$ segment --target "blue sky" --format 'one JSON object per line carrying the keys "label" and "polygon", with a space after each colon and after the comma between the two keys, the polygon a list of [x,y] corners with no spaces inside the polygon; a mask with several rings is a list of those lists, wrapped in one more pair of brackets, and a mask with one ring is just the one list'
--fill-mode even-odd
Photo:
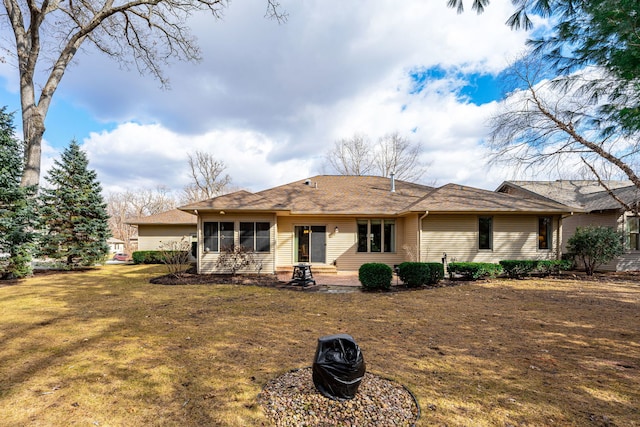
{"label": "blue sky", "polygon": [[[170,90],[160,88],[158,82],[130,67],[114,62],[87,46],[65,74],[46,120],[44,171],[73,137],[82,144],[106,191],[118,191],[124,181],[130,189],[162,185],[177,191],[188,182],[187,154],[196,150],[211,152],[228,165],[228,172],[237,186],[255,191],[321,173],[330,173],[325,156],[335,141],[363,132],[373,140],[395,131],[424,146],[423,163],[431,164],[423,182],[442,185],[451,182],[492,189],[504,180],[514,178],[513,171],[487,169],[484,141],[488,133],[486,124],[502,95],[501,74],[524,49],[527,33],[510,31],[504,24],[513,9],[509,2],[493,3],[482,16],[467,12],[461,15],[446,7],[446,0],[428,2],[408,0],[400,5],[392,0],[339,0],[280,1],[290,16],[284,25],[264,18],[264,0],[233,1],[220,22],[199,14],[190,23],[203,53],[201,63],[172,62],[165,70],[171,82]],[[0,97],[10,109],[18,109],[15,67],[0,62]]]}

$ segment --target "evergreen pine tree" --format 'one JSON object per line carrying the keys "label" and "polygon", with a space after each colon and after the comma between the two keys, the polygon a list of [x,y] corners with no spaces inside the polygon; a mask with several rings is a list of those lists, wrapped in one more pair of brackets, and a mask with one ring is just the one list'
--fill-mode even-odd
{"label": "evergreen pine tree", "polygon": [[9,279],[25,277],[31,273],[31,248],[34,237],[33,229],[35,220],[34,208],[34,200],[35,188],[20,188],[20,181],[23,170],[23,144],[14,137],[13,115],[6,112],[6,107],[1,107],[0,112],[0,279]]}
{"label": "evergreen pine tree", "polygon": [[51,186],[41,190],[41,216],[44,233],[41,244],[41,254],[63,262],[67,268],[93,265],[103,260],[108,251],[106,240],[110,237],[106,204],[101,194],[101,187],[98,181],[96,172],[88,169],[88,160],[86,155],[80,148],[76,141],[72,141],[70,146],[62,153],[60,161],[56,160],[53,167],[49,170],[46,180]]}

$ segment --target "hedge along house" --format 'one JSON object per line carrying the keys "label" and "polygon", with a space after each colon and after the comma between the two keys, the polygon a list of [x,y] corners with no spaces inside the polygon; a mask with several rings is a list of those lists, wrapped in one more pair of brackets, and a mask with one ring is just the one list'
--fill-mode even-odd
{"label": "hedge along house", "polygon": [[[562,248],[565,252],[568,239],[575,233],[577,227],[594,226],[605,226],[614,228],[622,235],[625,247],[625,253],[611,262],[600,267],[603,270],[615,271],[640,270],[640,218],[637,212],[626,211],[621,204],[611,195],[596,180],[559,180],[555,181],[504,181],[496,191],[520,197],[533,197],[546,201],[553,201],[575,207],[575,214],[563,219],[562,236]],[[640,190],[633,185],[631,181],[604,181],[608,188],[612,190],[613,194],[628,206],[638,207],[640,201]]]}
{"label": "hedge along house", "polygon": [[560,257],[560,243],[561,217],[570,214],[570,209],[559,203],[531,198],[525,198],[452,184],[437,188],[382,177],[364,176],[317,176],[255,193],[240,191],[178,208],[197,216],[198,244],[198,272],[203,273],[217,272],[216,265],[220,254],[239,245],[254,252],[258,261],[251,270],[266,272],[290,271],[297,263],[310,263],[315,271],[332,272],[357,271],[363,263],[378,262],[392,266],[405,261],[441,261],[446,252],[448,260],[494,262],[505,259],[555,259]]}

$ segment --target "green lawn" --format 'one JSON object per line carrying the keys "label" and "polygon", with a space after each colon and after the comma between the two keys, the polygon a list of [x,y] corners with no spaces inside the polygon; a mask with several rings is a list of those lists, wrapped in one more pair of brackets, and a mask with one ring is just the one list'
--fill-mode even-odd
{"label": "green lawn", "polygon": [[362,349],[369,371],[405,384],[416,396],[423,412],[419,425],[476,426],[640,426],[640,288],[639,283],[567,280],[499,280],[426,290],[392,293],[318,294],[249,286],[217,285],[161,286],[149,284],[148,279],[165,273],[160,266],[109,265],[91,271],[40,275],[0,289],[0,424],[8,426],[210,426],[238,426],[267,424],[256,397],[267,381],[292,369],[311,365],[318,336],[336,333],[351,333]]}

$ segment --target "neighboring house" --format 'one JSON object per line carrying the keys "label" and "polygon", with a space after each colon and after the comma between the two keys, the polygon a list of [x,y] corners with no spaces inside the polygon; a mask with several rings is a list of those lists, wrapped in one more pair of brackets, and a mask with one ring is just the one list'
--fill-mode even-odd
{"label": "neighboring house", "polygon": [[380,262],[391,266],[406,261],[441,261],[445,253],[448,261],[470,261],[497,262],[504,259],[558,259],[561,254],[560,247],[561,217],[571,214],[571,209],[559,203],[532,197],[519,197],[453,184],[436,188],[382,177],[364,176],[317,176],[255,193],[239,191],[178,208],[197,216],[198,250],[198,272],[203,273],[215,272],[218,258],[224,251],[239,245],[254,251],[259,262],[253,269],[265,272],[287,271],[299,263],[311,263],[316,271],[357,271],[363,263]]}
{"label": "neighboring house", "polygon": [[[600,268],[604,270],[622,271],[629,270],[640,270],[640,225],[637,213],[625,211],[621,204],[612,197],[597,181],[589,180],[559,180],[555,181],[506,181],[495,191],[521,197],[535,197],[541,200],[558,202],[575,208],[576,210],[562,220],[562,250],[566,252],[566,245],[568,240],[575,232],[576,228],[591,225],[612,227],[624,236],[625,254]],[[626,204],[630,206],[636,206],[640,200],[640,191],[629,181],[605,181],[606,185]]]}
{"label": "neighboring house", "polygon": [[107,244],[109,248],[110,253],[115,253],[124,252],[124,248],[125,242],[122,240],[112,237],[108,239],[107,240]]}
{"label": "neighboring house", "polygon": [[129,220],[127,223],[138,227],[138,237],[137,246],[139,251],[154,250],[160,250],[162,243],[178,242],[184,239],[192,245],[192,254],[195,256],[197,229],[197,217],[191,214],[177,209],[173,209],[165,212]]}

